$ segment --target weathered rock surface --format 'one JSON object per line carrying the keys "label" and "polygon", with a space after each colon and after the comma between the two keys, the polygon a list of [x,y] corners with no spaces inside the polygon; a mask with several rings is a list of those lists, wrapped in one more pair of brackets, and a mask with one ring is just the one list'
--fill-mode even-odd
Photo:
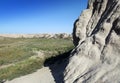
{"label": "weathered rock surface", "polygon": [[89,0],[87,9],[83,11],[83,12],[79,18],[75,21],[73,32],[73,41],[76,47],[72,52],[69,59],[69,64],[68,64],[64,73],[65,78],[64,79],[65,83],[120,83],[120,0]]}

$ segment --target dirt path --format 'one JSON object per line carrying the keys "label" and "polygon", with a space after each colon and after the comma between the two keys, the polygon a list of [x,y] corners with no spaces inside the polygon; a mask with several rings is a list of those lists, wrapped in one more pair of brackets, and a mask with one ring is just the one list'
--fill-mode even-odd
{"label": "dirt path", "polygon": [[49,68],[50,67],[43,67],[43,68],[38,70],[38,71],[31,74],[28,74],[28,75],[17,78],[14,79],[10,81],[6,81],[5,83],[55,83],[54,80],[54,79]]}

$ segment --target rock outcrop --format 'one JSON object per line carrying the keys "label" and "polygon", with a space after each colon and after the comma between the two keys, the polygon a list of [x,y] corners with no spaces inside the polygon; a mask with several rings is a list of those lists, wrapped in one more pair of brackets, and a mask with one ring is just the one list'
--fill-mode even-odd
{"label": "rock outcrop", "polygon": [[89,0],[87,9],[83,11],[80,17],[76,20],[74,24],[73,35],[73,41],[75,46],[76,46],[74,50],[72,52],[69,58],[69,63],[66,68],[64,74],[65,78],[64,79],[65,83],[120,83],[120,0]]}
{"label": "rock outcrop", "polygon": [[46,39],[53,38],[62,38],[63,39],[72,38],[71,34],[63,33],[59,33],[57,34],[0,34],[0,37],[4,37],[13,38],[48,38]]}

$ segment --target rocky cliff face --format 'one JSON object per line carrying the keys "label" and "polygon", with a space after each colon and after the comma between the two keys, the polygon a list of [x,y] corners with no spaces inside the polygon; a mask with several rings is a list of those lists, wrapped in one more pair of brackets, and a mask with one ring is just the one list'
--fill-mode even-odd
{"label": "rocky cliff face", "polygon": [[65,78],[64,79],[65,83],[120,83],[120,0],[89,0],[87,9],[83,11],[80,17],[76,20],[74,24],[73,35],[73,40],[74,44],[76,47],[72,52],[69,59],[69,64],[68,64],[64,73]]}

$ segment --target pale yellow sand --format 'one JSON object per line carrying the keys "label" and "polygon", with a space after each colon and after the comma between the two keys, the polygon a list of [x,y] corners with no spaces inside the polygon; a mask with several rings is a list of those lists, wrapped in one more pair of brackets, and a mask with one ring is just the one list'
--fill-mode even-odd
{"label": "pale yellow sand", "polygon": [[43,68],[38,70],[38,71],[31,74],[28,74],[28,75],[17,78],[14,79],[10,81],[6,81],[5,83],[55,83],[54,80],[54,79],[49,68],[47,67],[43,67]]}

